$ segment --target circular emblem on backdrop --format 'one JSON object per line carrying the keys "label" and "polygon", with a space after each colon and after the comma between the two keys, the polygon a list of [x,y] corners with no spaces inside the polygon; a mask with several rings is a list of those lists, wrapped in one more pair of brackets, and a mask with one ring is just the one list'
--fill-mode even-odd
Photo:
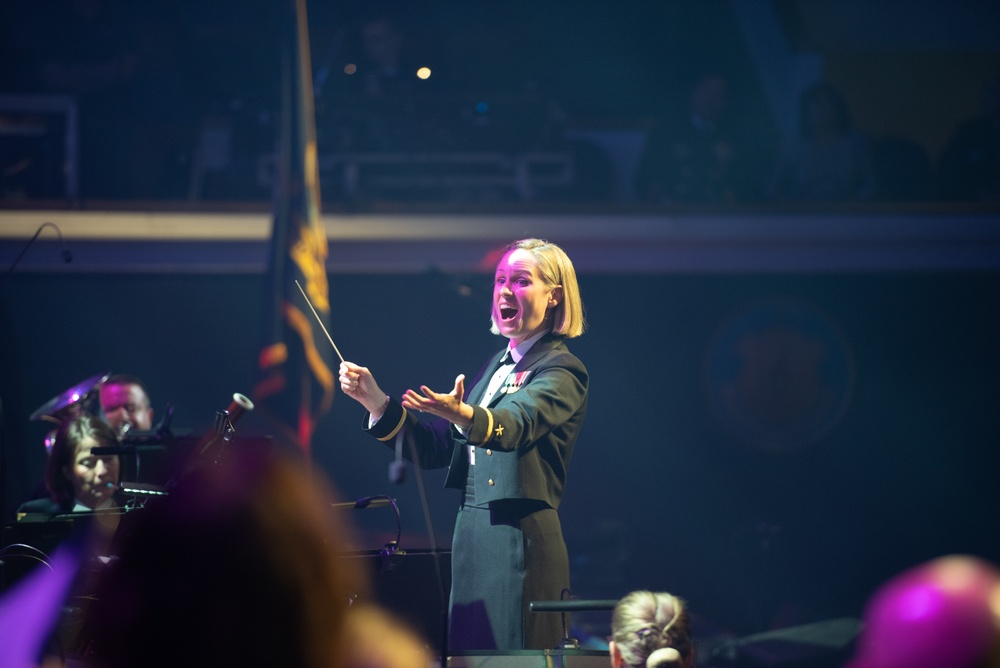
{"label": "circular emblem on backdrop", "polygon": [[777,298],[750,304],[736,312],[721,325],[709,345],[705,369],[705,384],[709,400],[717,416],[731,435],[744,445],[763,452],[780,453],[798,451],[818,442],[840,421],[849,403],[854,383],[854,362],[850,349],[835,323],[815,306],[799,300]]}

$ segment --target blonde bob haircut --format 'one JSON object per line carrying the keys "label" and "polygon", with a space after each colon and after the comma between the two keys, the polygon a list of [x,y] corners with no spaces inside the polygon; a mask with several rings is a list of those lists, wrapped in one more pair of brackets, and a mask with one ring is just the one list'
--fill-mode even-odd
{"label": "blonde bob haircut", "polygon": [[[528,251],[533,256],[538,274],[548,288],[562,287],[563,297],[553,309],[553,318],[552,333],[568,338],[580,336],[585,329],[584,309],[574,267],[566,253],[556,244],[541,239],[529,238],[513,242],[504,248],[501,257],[504,257],[511,252],[520,249]],[[491,333],[499,335],[499,328],[491,315]]]}

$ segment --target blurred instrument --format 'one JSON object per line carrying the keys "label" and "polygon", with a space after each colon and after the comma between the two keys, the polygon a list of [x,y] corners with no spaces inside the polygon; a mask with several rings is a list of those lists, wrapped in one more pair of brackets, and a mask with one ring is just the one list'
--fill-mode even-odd
{"label": "blurred instrument", "polygon": [[198,458],[206,458],[210,457],[217,462],[224,448],[232,439],[236,432],[235,424],[245,413],[254,410],[254,404],[248,397],[239,393],[234,393],[229,407],[222,411],[217,411],[214,428],[214,432],[207,437],[198,452]]}
{"label": "blurred instrument", "polygon": [[230,435],[235,433],[235,424],[244,413],[254,410],[254,404],[249,398],[242,394],[235,392],[232,396],[232,401],[229,407],[224,411],[217,412],[215,425],[217,435]]}
{"label": "blurred instrument", "polygon": [[[82,381],[46,402],[32,413],[29,419],[33,421],[45,421],[60,425],[68,419],[78,417],[82,415],[95,415],[100,413],[95,407],[100,394],[95,392],[106,379],[110,378],[111,372],[93,376]],[[54,441],[55,430],[46,436],[45,443],[46,451],[50,450]]]}
{"label": "blurred instrument", "polygon": [[85,412],[91,407],[94,397],[91,393],[110,377],[111,373],[107,372],[84,380],[48,401],[33,412],[29,420],[36,421],[43,420],[58,423],[62,422],[76,411],[81,411]]}

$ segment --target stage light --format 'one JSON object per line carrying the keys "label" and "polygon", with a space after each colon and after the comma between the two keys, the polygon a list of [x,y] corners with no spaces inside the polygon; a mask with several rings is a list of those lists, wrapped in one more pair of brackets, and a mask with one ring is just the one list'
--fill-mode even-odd
{"label": "stage light", "polygon": [[431,75],[431,70],[427,67],[422,67],[417,70],[416,76],[423,80],[429,79]]}
{"label": "stage light", "polygon": [[344,73],[348,75],[352,75],[356,73],[357,69],[356,64],[352,63],[347,63],[343,69]]}

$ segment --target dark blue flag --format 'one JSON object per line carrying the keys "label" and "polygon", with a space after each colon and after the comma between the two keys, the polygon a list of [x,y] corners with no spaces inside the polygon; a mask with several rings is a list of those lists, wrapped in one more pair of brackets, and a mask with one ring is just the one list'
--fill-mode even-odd
{"label": "dark blue flag", "polygon": [[316,317],[294,282],[299,282],[324,325],[328,324],[330,310],[326,263],[328,252],[326,232],[320,217],[320,195],[310,55],[305,0],[290,0],[289,32],[282,55],[282,108],[276,158],[271,251],[269,267],[265,339],[259,356],[260,380],[254,391],[254,400],[281,433],[276,436],[296,443],[305,453],[309,451],[315,426],[332,405],[335,376],[334,353]]}

